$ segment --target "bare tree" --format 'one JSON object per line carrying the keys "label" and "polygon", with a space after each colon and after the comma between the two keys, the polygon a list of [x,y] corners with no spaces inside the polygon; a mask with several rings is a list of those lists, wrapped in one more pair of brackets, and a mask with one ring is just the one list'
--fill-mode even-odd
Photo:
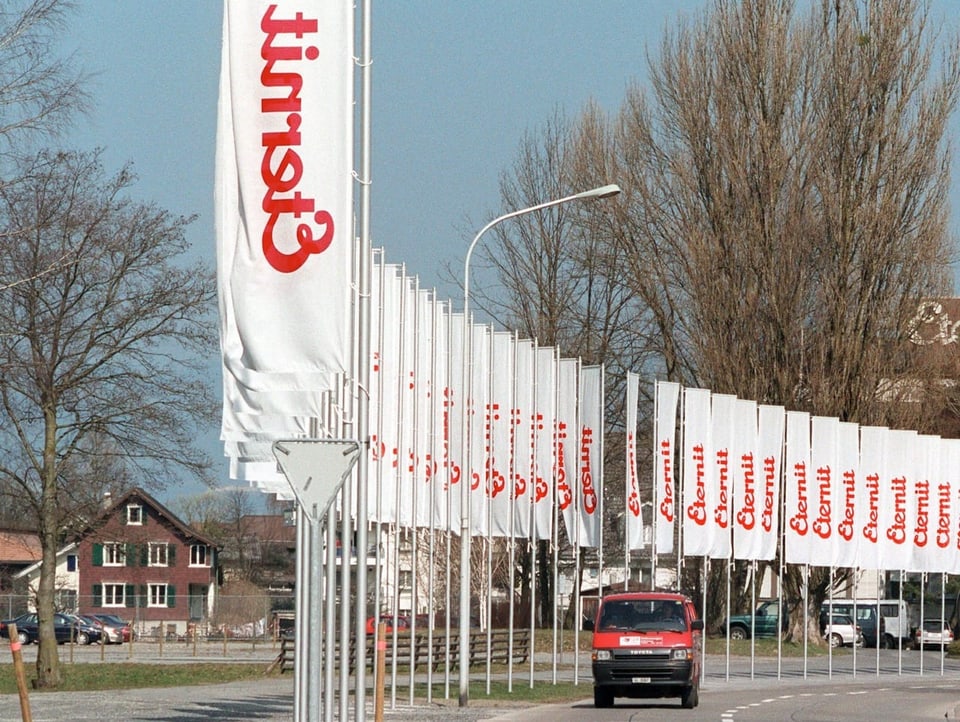
{"label": "bare tree", "polygon": [[4,290],[0,330],[0,477],[37,519],[43,554],[38,595],[41,646],[37,657],[38,685],[55,686],[61,681],[52,619],[56,556],[77,491],[104,472],[154,489],[186,477],[208,480],[209,460],[194,445],[200,422],[212,424],[216,408],[203,379],[210,349],[216,346],[212,309],[214,282],[212,272],[196,259],[187,259],[184,231],[191,218],[173,217],[164,210],[125,197],[135,178],[128,167],[108,178],[95,153],[42,152],[21,162],[16,178],[0,187],[0,227],[7,239],[0,246],[0,279],[26,278]]}
{"label": "bare tree", "polygon": [[[650,65],[650,89],[631,85],[617,117],[611,122],[589,106],[573,128],[554,120],[540,138],[526,138],[513,171],[518,178],[502,185],[507,209],[607,178],[619,181],[625,192],[608,206],[568,213],[563,229],[534,216],[518,228],[503,228],[488,257],[504,280],[498,317],[523,322],[539,332],[543,318],[564,331],[574,353],[595,352],[595,359],[721,392],[857,422],[931,430],[956,400],[941,382],[943,360],[917,354],[909,333],[920,300],[949,293],[950,240],[946,226],[950,156],[945,131],[960,89],[957,39],[943,43],[929,23],[927,4],[919,0],[819,0],[801,14],[791,0],[716,0],[707,12],[669,29]],[[590,251],[565,257],[564,286],[545,284],[536,267],[557,253],[559,232]],[[813,569],[808,585],[815,636],[818,604],[827,591],[826,570]],[[785,593],[799,598],[802,580],[799,571],[791,568]],[[541,295],[557,296],[556,287],[580,303],[541,304]],[[799,635],[803,608],[793,607],[792,632]]]}
{"label": "bare tree", "polygon": [[[949,243],[945,227],[948,156],[943,130],[957,100],[958,76],[955,40],[936,76],[925,5],[909,0],[879,3],[844,0],[817,3],[807,18],[795,16],[793,2],[756,0],[742,3],[719,2],[700,21],[685,23],[665,37],[652,71],[653,99],[636,86],[630,91],[619,122],[617,152],[631,197],[618,240],[630,249],[632,286],[657,318],[665,364],[679,381],[866,424],[900,424],[928,430],[948,400],[938,389],[933,366],[920,365],[911,350],[908,325],[920,299],[945,293]],[[810,578],[811,608],[817,607],[828,586],[817,569]],[[787,593],[800,596],[800,570],[790,569]],[[920,385],[929,393],[924,404],[903,403]],[[798,635],[803,609],[796,608],[792,631]]]}
{"label": "bare tree", "polygon": [[60,58],[53,50],[66,26],[67,15],[73,4],[65,0],[22,0],[5,4],[0,16],[0,107],[2,111],[0,122],[0,155],[6,156],[17,150],[25,139],[51,136],[64,128],[77,112],[85,109],[89,99],[83,87],[85,77],[72,57]]}

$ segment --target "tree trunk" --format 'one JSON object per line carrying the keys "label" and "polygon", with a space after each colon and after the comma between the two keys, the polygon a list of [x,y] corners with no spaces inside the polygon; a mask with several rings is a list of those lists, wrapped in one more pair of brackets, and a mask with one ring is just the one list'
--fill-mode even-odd
{"label": "tree trunk", "polygon": [[48,407],[45,411],[45,443],[42,473],[43,477],[40,523],[40,538],[42,550],[42,559],[37,600],[37,609],[39,625],[39,649],[36,662],[37,677],[33,685],[38,688],[56,688],[62,683],[54,625],[54,599],[56,576],[56,555],[60,540],[59,535],[56,460],[56,434],[57,426],[54,412]]}

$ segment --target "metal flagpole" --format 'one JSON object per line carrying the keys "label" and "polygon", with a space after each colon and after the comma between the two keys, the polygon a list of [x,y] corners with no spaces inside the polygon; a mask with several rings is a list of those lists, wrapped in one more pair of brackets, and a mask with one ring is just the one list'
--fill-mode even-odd
{"label": "metal flagpole", "polygon": [[368,495],[370,444],[369,424],[370,382],[370,307],[371,275],[370,207],[371,169],[370,153],[371,105],[371,0],[362,0],[361,61],[361,138],[360,149],[361,161],[360,180],[358,306],[359,322],[356,363],[359,393],[356,403],[356,436],[360,443],[361,451],[357,469],[357,566],[355,626],[354,636],[356,640],[355,716],[356,722],[365,722],[365,706],[367,653],[366,637],[368,557],[367,553]]}

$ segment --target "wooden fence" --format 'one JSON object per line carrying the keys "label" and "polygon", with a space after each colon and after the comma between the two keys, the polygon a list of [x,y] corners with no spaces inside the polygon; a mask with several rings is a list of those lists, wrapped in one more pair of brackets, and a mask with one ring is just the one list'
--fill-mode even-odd
{"label": "wooden fence", "polygon": [[[448,650],[446,634],[440,632],[432,634],[418,633],[413,637],[408,633],[386,634],[386,666],[391,666],[395,659],[398,666],[409,667],[412,661],[415,670],[430,665],[436,670],[444,667],[457,668],[459,664],[459,635],[451,635]],[[474,631],[470,632],[469,663],[471,667],[487,664],[488,658],[491,664],[509,664],[511,657],[514,664],[523,664],[530,658],[530,629],[513,630],[511,647],[511,630],[501,629],[488,631]],[[283,672],[293,670],[294,656],[294,639],[283,638],[278,656],[271,666],[271,670],[278,667]],[[372,668],[375,663],[375,637],[367,636],[367,666]],[[351,670],[355,665],[356,655],[355,644],[351,643],[350,656]],[[339,641],[336,646],[336,656],[340,658]]]}

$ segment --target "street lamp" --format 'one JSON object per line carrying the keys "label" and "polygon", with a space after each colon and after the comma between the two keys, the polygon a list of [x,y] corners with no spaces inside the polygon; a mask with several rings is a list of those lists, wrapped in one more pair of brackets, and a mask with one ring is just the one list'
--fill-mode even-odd
{"label": "street lamp", "polygon": [[617,184],[610,184],[579,193],[510,212],[495,218],[480,229],[468,247],[464,264],[464,289],[462,355],[462,389],[463,399],[461,405],[462,438],[461,459],[461,566],[459,625],[459,706],[467,706],[469,695],[469,658],[471,539],[470,485],[471,481],[471,440],[468,431],[468,383],[471,378],[472,354],[472,337],[469,318],[469,270],[472,253],[485,232],[505,220],[572,201],[600,199],[617,195],[622,191]]}

